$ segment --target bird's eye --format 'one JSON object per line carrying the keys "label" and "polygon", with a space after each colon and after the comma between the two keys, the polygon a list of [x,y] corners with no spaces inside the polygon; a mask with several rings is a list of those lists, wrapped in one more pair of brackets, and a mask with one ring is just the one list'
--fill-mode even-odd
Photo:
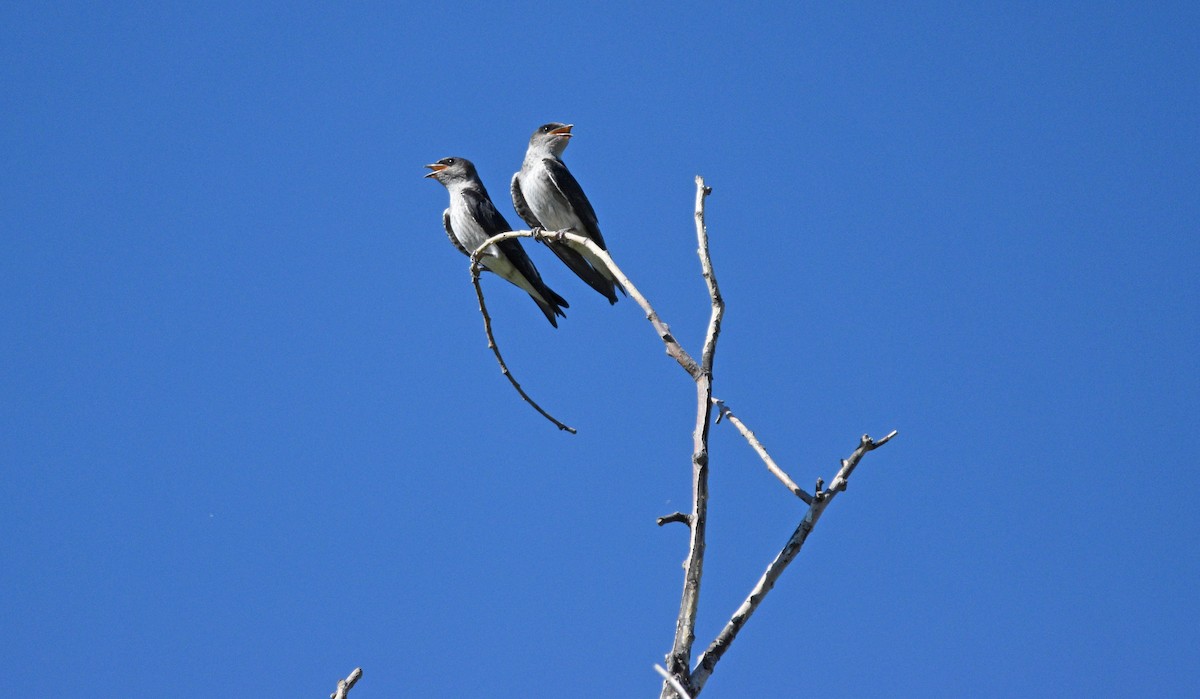
{"label": "bird's eye", "polygon": [[455,158],[446,158],[443,162],[443,164],[447,165],[451,165],[455,164],[456,160]]}
{"label": "bird's eye", "polygon": [[541,132],[545,134],[549,133],[552,129],[551,125],[547,124],[548,125],[543,125],[540,129]]}

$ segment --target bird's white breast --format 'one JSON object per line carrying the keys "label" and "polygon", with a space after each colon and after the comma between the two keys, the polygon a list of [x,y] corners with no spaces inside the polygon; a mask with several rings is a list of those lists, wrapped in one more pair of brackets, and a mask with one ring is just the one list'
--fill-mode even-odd
{"label": "bird's white breast", "polygon": [[584,229],[581,222],[575,214],[564,197],[551,180],[545,166],[540,163],[521,181],[522,192],[530,209],[543,227],[549,230],[558,230],[568,228],[576,228],[578,232],[583,233]]}
{"label": "bird's white breast", "polygon": [[[468,214],[469,210],[464,196],[460,192],[456,192],[450,210],[451,224],[455,235],[468,251],[472,252],[488,238],[476,220]],[[495,254],[494,248],[488,250],[487,254]]]}

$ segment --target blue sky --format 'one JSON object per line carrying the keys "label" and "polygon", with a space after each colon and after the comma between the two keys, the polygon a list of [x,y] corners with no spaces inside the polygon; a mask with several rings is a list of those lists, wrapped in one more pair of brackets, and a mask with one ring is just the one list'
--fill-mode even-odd
{"label": "blue sky", "polygon": [[[447,244],[439,218],[448,198],[420,166],[451,154],[474,159],[499,208],[516,224],[506,191],[534,126],[556,119],[577,125],[565,159],[592,199],[613,255],[690,350],[698,350],[708,313],[691,220],[695,174],[708,179],[711,252],[728,306],[714,387],[801,485],[832,476],[861,433],[901,435],[868,458],[716,671],[703,696],[1185,696],[1200,693],[1200,523],[1192,432],[1199,404],[1200,10],[1187,3],[810,5],[729,9],[728,5],[434,6],[203,3],[111,5],[13,2],[0,5],[0,202],[0,484],[0,670],[14,694],[87,698],[139,691],[149,696],[323,696],[357,664],[366,672],[353,697],[657,696],[656,664],[671,647],[686,541],[683,527],[656,528],[653,518],[688,506],[693,388],[628,299],[611,308],[542,248],[528,246],[546,281],[572,303],[556,331],[515,287],[485,278],[498,338],[519,381],[579,435],[559,433],[516,398],[487,350],[464,259]],[[803,514],[728,424],[713,428],[710,535],[696,644],[711,640]]]}

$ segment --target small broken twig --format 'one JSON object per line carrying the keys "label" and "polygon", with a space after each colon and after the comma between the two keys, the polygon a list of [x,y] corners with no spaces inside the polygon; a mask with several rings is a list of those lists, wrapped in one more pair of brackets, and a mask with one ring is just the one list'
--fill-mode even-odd
{"label": "small broken twig", "polygon": [[678,511],[671,514],[657,518],[656,521],[659,527],[669,523],[679,522],[690,525],[690,515]]}
{"label": "small broken twig", "polygon": [[361,667],[354,669],[347,678],[339,680],[336,691],[330,695],[330,699],[346,699],[349,691],[361,677],[363,673]]}

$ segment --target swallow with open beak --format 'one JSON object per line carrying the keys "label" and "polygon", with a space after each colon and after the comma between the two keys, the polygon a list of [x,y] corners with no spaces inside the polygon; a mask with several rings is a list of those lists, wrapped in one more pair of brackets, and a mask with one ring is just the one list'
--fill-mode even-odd
{"label": "swallow with open beak", "polygon": [[[450,205],[443,213],[443,225],[452,244],[460,251],[468,256],[489,238],[513,229],[495,207],[471,162],[463,158],[448,157],[426,166],[432,171],[424,176],[439,181],[449,191]],[[518,239],[508,239],[485,248],[479,259],[483,267],[522,289],[531,296],[551,324],[557,328],[556,316],[566,316],[561,309],[569,307],[568,302],[546,285]]]}
{"label": "swallow with open beak", "polygon": [[[573,125],[551,122],[538,127],[532,135],[520,170],[511,179],[511,194],[517,214],[531,227],[540,227],[550,231],[568,229],[591,240],[602,249],[607,250],[594,210],[579,184],[560,158],[571,137]],[[624,291],[605,264],[591,255],[577,251],[564,241],[542,240],[578,277],[614,304],[618,301],[616,290]]]}

